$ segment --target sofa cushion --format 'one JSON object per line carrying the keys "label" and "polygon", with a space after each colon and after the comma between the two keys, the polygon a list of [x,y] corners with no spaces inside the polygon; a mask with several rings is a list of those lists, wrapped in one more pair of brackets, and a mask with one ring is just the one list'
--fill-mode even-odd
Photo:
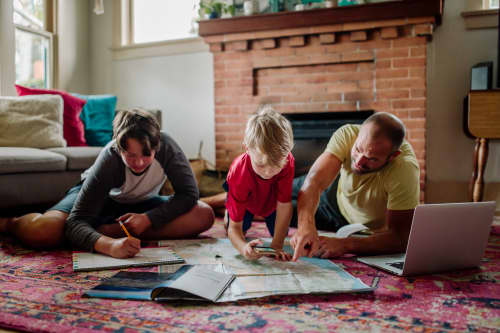
{"label": "sofa cushion", "polygon": [[94,162],[103,147],[66,147],[62,148],[53,148],[48,150],[63,155],[67,158],[67,170],[84,170],[90,167]]}
{"label": "sofa cushion", "polygon": [[66,142],[63,137],[63,102],[61,96],[51,95],[40,95],[36,96],[12,97],[0,97],[0,146],[9,147],[23,147],[38,148],[61,147],[66,146]]}
{"label": "sofa cushion", "polygon": [[67,158],[63,155],[46,150],[30,148],[0,147],[0,174],[15,173],[40,172],[53,171],[66,171]]}
{"label": "sofa cushion", "polygon": [[19,96],[47,94],[58,95],[62,97],[64,102],[63,123],[63,134],[68,146],[86,146],[84,134],[84,126],[79,116],[82,109],[86,102],[87,101],[83,100],[63,91],[30,88],[18,85],[15,85],[16,89]]}
{"label": "sofa cushion", "polygon": [[80,115],[80,117],[84,124],[85,128],[85,137],[86,141],[89,146],[104,146],[112,139],[113,131],[112,123],[115,115],[115,110],[117,101],[117,97],[112,95],[83,95],[72,93],[76,97],[83,99],[87,101]]}

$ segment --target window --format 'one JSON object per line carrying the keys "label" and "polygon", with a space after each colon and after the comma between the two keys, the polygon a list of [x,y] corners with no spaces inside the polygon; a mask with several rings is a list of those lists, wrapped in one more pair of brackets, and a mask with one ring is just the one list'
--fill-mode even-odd
{"label": "window", "polygon": [[487,6],[484,7],[488,8],[499,8],[499,0],[487,0]]}
{"label": "window", "polygon": [[13,20],[15,28],[15,76],[16,84],[37,88],[50,88],[52,85],[52,63],[53,59],[52,40],[52,34],[48,31],[49,13],[50,5],[48,0],[13,0]]}
{"label": "window", "polygon": [[131,41],[133,44],[163,41],[177,39],[182,39],[197,36],[197,25],[196,21],[198,17],[197,6],[199,0],[184,0],[180,1],[168,0],[131,0],[130,23],[131,21]]}

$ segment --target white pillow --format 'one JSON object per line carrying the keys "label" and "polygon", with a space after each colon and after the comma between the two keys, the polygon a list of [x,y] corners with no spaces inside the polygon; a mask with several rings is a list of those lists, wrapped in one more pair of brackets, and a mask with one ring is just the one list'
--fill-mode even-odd
{"label": "white pillow", "polygon": [[63,101],[60,95],[29,95],[31,96],[13,97],[0,97],[0,146],[7,147],[24,147],[41,148],[66,147],[66,141],[63,137]]}

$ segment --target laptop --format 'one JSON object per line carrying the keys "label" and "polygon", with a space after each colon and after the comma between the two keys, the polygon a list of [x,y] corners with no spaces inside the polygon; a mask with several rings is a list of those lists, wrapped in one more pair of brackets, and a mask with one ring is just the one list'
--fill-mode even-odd
{"label": "laptop", "polygon": [[360,262],[403,276],[442,272],[479,266],[486,247],[496,206],[495,202],[468,202],[462,203],[426,204],[417,206],[414,213],[411,229],[407,246],[406,253],[390,255],[383,255],[357,258]]}

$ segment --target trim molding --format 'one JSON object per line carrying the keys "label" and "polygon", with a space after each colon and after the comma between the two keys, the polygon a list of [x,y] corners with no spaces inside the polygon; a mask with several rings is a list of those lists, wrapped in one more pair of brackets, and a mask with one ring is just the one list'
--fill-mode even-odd
{"label": "trim molding", "polygon": [[317,9],[301,11],[294,11],[228,18],[205,20],[199,21],[199,35],[205,37],[209,36],[249,32],[299,28],[326,25],[360,22],[410,18],[417,17],[434,17],[437,25],[441,24],[441,19],[443,11],[443,0],[404,0],[351,6]]}
{"label": "trim molding", "polygon": [[498,21],[499,9],[487,9],[483,10],[465,11],[460,14],[464,19],[466,29],[470,30],[475,29],[496,28],[498,25]]}
{"label": "trim molding", "polygon": [[126,60],[131,59],[153,57],[174,55],[181,54],[205,52],[209,52],[209,46],[205,44],[202,38],[196,37],[192,38],[181,39],[169,41],[150,43],[138,44],[112,48],[112,56],[113,60]]}

